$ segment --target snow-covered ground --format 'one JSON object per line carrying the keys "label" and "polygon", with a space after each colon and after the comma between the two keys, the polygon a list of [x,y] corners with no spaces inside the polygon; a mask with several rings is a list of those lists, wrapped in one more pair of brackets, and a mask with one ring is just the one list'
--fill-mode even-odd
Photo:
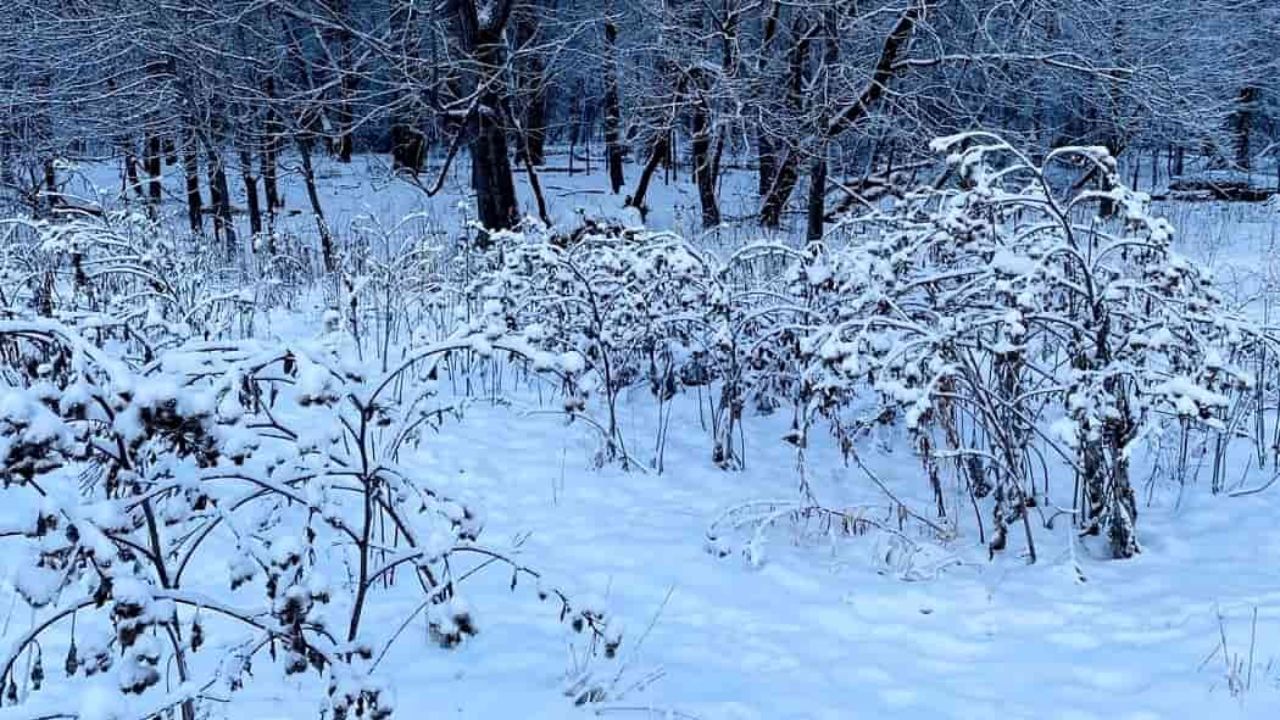
{"label": "snow-covered ground", "polygon": [[[379,669],[396,692],[398,716],[489,719],[599,717],[735,720],[802,718],[1271,718],[1280,712],[1280,490],[1211,497],[1204,481],[1180,492],[1165,478],[1141,489],[1140,555],[1129,561],[1102,560],[1068,540],[1069,524],[1038,532],[1039,563],[1027,565],[1016,542],[993,561],[973,536],[908,557],[883,534],[832,534],[817,522],[781,523],[753,543],[750,537],[707,538],[709,525],[727,509],[759,500],[794,501],[798,483],[794,450],[781,441],[789,417],[748,417],[746,469],[729,473],[714,466],[693,398],[675,401],[673,428],[694,428],[667,439],[665,472],[593,467],[594,434],[538,409],[535,397],[519,396],[512,406],[473,403],[460,421],[447,423],[410,464],[436,487],[475,502],[483,511],[488,542],[508,546],[577,597],[597,597],[627,628],[619,658],[585,660],[551,610],[501,572],[478,575],[464,589],[481,631],[456,650],[436,649],[420,621],[409,623]],[[1178,229],[1181,251],[1218,270],[1219,281],[1262,314],[1272,310],[1254,295],[1272,282],[1280,214],[1267,207],[1199,203],[1161,207]],[[351,168],[323,164],[323,202],[336,235],[374,219],[386,226],[416,212],[423,218],[396,230],[454,238],[466,231],[459,172],[451,191],[430,199],[360,158]],[[873,505],[884,498],[825,441],[809,449],[806,470],[818,497],[831,506]],[[557,218],[618,213],[620,202],[602,191],[602,177],[547,173],[542,179]],[[316,704],[296,679],[254,683],[235,716],[264,719],[310,717]],[[696,198],[688,184],[656,185],[649,224],[696,235]],[[919,461],[891,444],[866,457],[885,480],[929,498]],[[623,399],[623,433],[643,449],[656,434],[651,401]],[[303,305],[293,316],[277,316],[269,332],[304,336],[316,332],[324,307]],[[291,181],[282,229],[306,237],[314,230],[299,183]],[[731,173],[723,194],[726,215],[746,214],[753,178]],[[414,600],[394,599],[373,609],[377,626],[396,627],[412,612]],[[1,596],[6,638],[25,631],[34,618]],[[84,175],[113,195],[119,186],[116,167],[86,167]],[[736,243],[757,236],[751,226],[729,228],[707,242]],[[605,700],[575,708],[573,700],[583,687],[601,687]],[[176,191],[168,203],[181,212]]]}
{"label": "snow-covered ground", "polygon": [[[771,533],[758,566],[736,553],[721,559],[706,551],[708,521],[733,502],[789,496],[795,484],[791,456],[775,439],[785,427],[756,420],[749,435],[756,443],[745,471],[728,474],[713,468],[700,438],[672,438],[666,474],[587,471],[589,442],[553,419],[523,417],[504,408],[478,411],[439,435],[423,467],[483,502],[493,536],[529,533],[524,556],[583,591],[600,595],[624,618],[632,642],[647,633],[641,648],[626,647],[619,688],[662,672],[654,683],[617,701],[619,718],[649,707],[701,718],[1127,718],[1274,717],[1280,706],[1280,533],[1275,492],[1230,499],[1190,490],[1177,508],[1174,493],[1143,509],[1143,554],[1129,562],[1099,561],[1068,552],[1065,533],[1039,533],[1042,562],[1028,567],[1015,553],[992,562],[972,542],[953,549],[959,561],[930,579],[908,580],[882,557],[886,546],[870,538],[826,537],[819,528]],[[547,692],[566,667],[553,635],[533,634],[508,608],[528,599],[508,598],[502,579],[494,579],[492,597],[473,592],[473,607],[499,621],[459,652],[422,657],[407,646],[395,681],[404,704],[445,702],[463,718],[567,717],[564,700]],[[811,458],[821,494],[855,493],[860,477],[830,456]],[[1254,656],[1252,690],[1235,698],[1228,692],[1222,633],[1230,658]],[[911,457],[884,457],[881,465],[907,486],[926,484]]]}

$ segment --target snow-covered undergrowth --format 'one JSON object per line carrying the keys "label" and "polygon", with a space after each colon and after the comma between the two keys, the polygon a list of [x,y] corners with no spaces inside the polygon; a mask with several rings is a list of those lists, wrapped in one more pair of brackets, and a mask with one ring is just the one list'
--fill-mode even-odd
{"label": "snow-covered undergrowth", "polygon": [[[645,517],[635,532],[678,527],[686,510],[702,536],[680,540],[727,583],[759,584],[712,557],[744,555],[747,567],[764,567],[768,543],[801,538],[874,547],[873,569],[903,580],[932,580],[971,563],[974,546],[1009,573],[1021,561],[1068,565],[1067,581],[1121,576],[1145,546],[1140,476],[1155,494],[1209,480],[1189,493],[1250,493],[1264,486],[1276,462],[1276,331],[1228,302],[1207,271],[1173,252],[1173,228],[1116,181],[1114,163],[1099,148],[1065,148],[1036,163],[995,137],[971,133],[935,143],[948,162],[940,179],[897,202],[850,218],[821,244],[752,243],[720,253],[678,236],[612,221],[587,221],[568,233],[531,225],[458,249],[422,242],[349,254],[338,277],[310,278],[300,252],[279,246],[249,274],[142,217],[115,213],[29,225],[31,243],[7,248],[0,350],[5,357],[0,422],[3,556],[30,623],[6,624],[0,705],[28,717],[193,718],[268,699],[281,681],[307,698],[283,715],[324,711],[328,717],[385,717],[398,707],[390,683],[424,642],[462,651],[486,625],[465,599],[472,584],[528,595],[521,616],[545,613],[577,632],[563,707],[595,705],[603,712],[645,712],[627,698],[649,680],[624,678],[631,645],[679,642],[658,627],[698,625],[653,597],[654,625],[625,638],[600,601],[560,589],[580,552],[573,522],[549,533],[564,545],[541,548],[557,577],[521,557],[523,537],[489,544],[484,507],[459,500],[454,476],[483,443],[513,454],[476,482],[502,510],[497,525],[519,534],[518,507],[501,495],[528,496],[519,468],[566,464],[563,448],[451,429],[479,415],[491,429],[518,418],[546,440],[544,414],[564,420],[563,437],[589,442],[597,482],[626,485],[629,477],[687,478],[707,490],[652,479],[616,495],[668,519],[666,526]],[[861,641],[828,607],[774,621],[780,623]],[[319,328],[281,334],[278,319],[319,295],[329,307]],[[1107,189],[1077,191],[1052,181],[1055,166],[1096,167]],[[784,478],[767,492],[722,489],[759,465]],[[1224,634],[1219,650],[1231,688],[1243,687],[1240,650]],[[813,602],[812,579],[783,573],[783,590]],[[702,708],[711,717],[766,717],[728,706]],[[1166,517],[1152,536],[1158,553],[1171,545]],[[843,488],[827,480],[841,460],[852,471]],[[936,609],[929,601],[898,621],[904,627]],[[517,643],[512,617],[501,617],[498,637]],[[628,512],[613,498],[581,512]],[[911,705],[900,687],[883,696],[890,705]]]}
{"label": "snow-covered undergrowth", "polygon": [[[507,572],[513,591],[523,582],[571,628],[592,637],[591,647],[612,657],[620,641],[598,607],[578,605],[531,568],[479,540],[481,525],[471,508],[436,491],[406,463],[432,427],[456,414],[456,409],[433,403],[440,366],[453,355],[505,352],[525,358],[535,351],[525,339],[490,326],[462,327],[446,340],[409,346],[389,365],[361,361],[335,316],[330,332],[318,342],[289,345],[229,337],[223,320],[195,323],[196,309],[217,305],[203,297],[191,308],[167,281],[159,251],[125,242],[107,220],[105,225],[49,228],[43,248],[68,257],[71,286],[33,283],[36,313],[16,310],[0,323],[6,382],[0,409],[0,456],[8,511],[1,530],[16,592],[41,618],[0,659],[6,704],[32,704],[42,716],[149,717],[175,709],[193,719],[208,699],[243,687],[265,655],[290,675],[315,672],[330,717],[388,717],[393,707],[372,671],[400,634],[394,626],[367,628],[367,607],[385,593],[418,593],[423,600],[411,615],[424,614],[434,643],[451,648],[478,630],[457,586],[484,567]],[[78,682],[99,690],[81,701],[48,687]],[[151,298],[145,319],[112,313],[133,304],[121,298]],[[59,310],[53,293],[64,288],[74,312]],[[217,654],[200,653],[209,635],[219,639]],[[201,326],[218,339],[202,339],[192,331]],[[564,374],[553,361],[541,370]]]}
{"label": "snow-covered undergrowth", "polygon": [[[802,455],[816,424],[832,430],[849,459],[858,464],[861,439],[877,426],[901,427],[915,449],[935,498],[932,508],[897,508],[945,540],[962,531],[959,515],[972,506],[977,535],[989,538],[992,553],[1005,549],[1010,524],[1023,526],[1028,556],[1035,559],[1032,523],[1048,525],[1064,515],[1087,535],[1104,535],[1115,558],[1135,555],[1137,507],[1130,468],[1134,451],[1170,436],[1181,450],[1167,471],[1185,479],[1191,446],[1213,436],[1216,464],[1224,463],[1237,428],[1266,425],[1264,393],[1252,373],[1274,351],[1275,335],[1226,306],[1209,276],[1171,250],[1172,226],[1148,212],[1147,199],[1116,184],[1112,159],[1094,147],[1056,150],[1044,162],[1096,165],[1111,182],[1109,190],[1064,193],[1018,151],[987,135],[966,135],[942,140],[956,181],[919,191],[891,209],[848,220],[845,243],[815,243],[799,250],[776,244],[748,245],[722,261],[677,238],[617,228],[587,228],[576,238],[502,237],[480,292],[495,324],[526,329],[562,352],[573,351],[589,361],[591,386],[603,395],[607,457],[626,447],[616,421],[618,393],[643,381],[660,404],[705,386],[714,462],[732,468],[741,461],[738,430],[744,409],[791,412],[789,441]],[[1119,220],[1099,221],[1100,204],[1118,207]],[[1074,489],[1052,480],[1074,474]],[[1265,439],[1259,430],[1254,448],[1265,455]],[[655,461],[661,465],[663,440],[659,435]],[[807,504],[796,512],[828,512]],[[802,494],[814,500],[801,474]],[[1214,492],[1226,481],[1215,472]]]}

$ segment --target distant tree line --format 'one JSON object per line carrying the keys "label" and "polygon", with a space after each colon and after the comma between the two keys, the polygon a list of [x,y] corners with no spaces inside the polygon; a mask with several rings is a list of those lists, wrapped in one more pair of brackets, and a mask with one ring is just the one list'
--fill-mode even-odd
{"label": "distant tree line", "polygon": [[59,202],[59,160],[110,157],[123,161],[124,192],[153,207],[160,202],[165,165],[183,173],[190,227],[236,245],[230,197],[234,183],[245,193],[251,232],[268,230],[282,204],[278,177],[286,169],[303,177],[328,265],[335,263],[331,236],[314,182],[317,152],[349,163],[356,152],[384,153],[396,169],[428,194],[437,194],[452,163],[467,158],[479,221],[488,229],[510,228],[526,213],[546,211],[517,205],[514,174],[526,171],[536,191],[539,171],[603,171],[609,189],[643,212],[655,173],[688,170],[695,185],[704,226],[720,224],[721,176],[732,166],[757,175],[757,222],[778,227],[787,212],[804,212],[809,237],[820,236],[826,218],[919,162],[927,139],[973,128],[993,128],[1031,148],[1097,144],[1157,174],[1181,174],[1188,156],[1247,171],[1276,152],[1280,11],[1268,0],[285,0],[11,0],[0,13],[0,184],[31,209],[48,212]]}

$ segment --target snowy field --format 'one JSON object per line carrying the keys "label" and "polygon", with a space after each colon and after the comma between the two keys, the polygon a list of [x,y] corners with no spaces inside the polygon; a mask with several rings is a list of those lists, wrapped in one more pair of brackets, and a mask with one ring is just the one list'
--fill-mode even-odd
{"label": "snowy field", "polygon": [[[795,503],[799,485],[796,450],[781,440],[791,421],[787,412],[744,418],[744,468],[727,472],[713,464],[699,395],[679,394],[664,411],[642,387],[623,392],[619,425],[640,468],[597,463],[598,433],[547,410],[557,402],[525,387],[496,402],[478,396],[401,463],[440,491],[479,507],[487,541],[543,574],[570,596],[606,610],[624,637],[616,658],[592,657],[528,584],[498,570],[469,579],[463,594],[480,632],[450,650],[430,641],[418,595],[396,589],[371,608],[367,624],[396,639],[377,666],[401,717],[450,717],[486,720],[577,717],[730,720],[873,718],[1272,718],[1280,711],[1280,487],[1254,492],[1274,471],[1234,463],[1224,493],[1210,495],[1206,469],[1183,486],[1152,471],[1149,458],[1135,457],[1134,481],[1140,505],[1139,555],[1118,562],[1073,539],[1074,529],[1066,520],[1036,533],[1037,562],[1029,565],[1018,535],[993,559],[971,531],[945,541],[905,545],[890,531],[838,531],[819,518],[785,520],[758,531],[712,532],[723,513],[755,503]],[[454,244],[468,232],[463,169],[435,199],[390,176],[379,162],[359,155],[349,167],[322,160],[320,180],[326,215],[341,245],[372,236],[392,250],[404,243]],[[1233,304],[1273,322],[1280,212],[1266,204],[1156,203],[1177,230],[1177,250],[1213,272]],[[863,508],[877,524],[902,524],[866,473],[844,460],[827,433],[816,432],[804,459],[812,494],[829,507]],[[657,183],[650,198],[649,228],[676,232],[716,253],[766,238],[748,221],[705,234],[697,230],[697,196],[684,173],[672,184]],[[286,677],[264,662],[227,716],[271,720],[315,716],[315,674]],[[541,178],[558,224],[571,225],[576,214],[633,219],[594,176],[547,172]],[[889,436],[873,438],[861,458],[908,506],[929,507],[933,496],[910,447]],[[254,319],[258,337],[303,341],[320,335],[333,290],[311,288]],[[117,167],[83,166],[69,192],[91,205],[116,206],[120,184]],[[0,647],[9,646],[45,616],[23,606],[7,581],[1,595]],[[287,210],[276,230],[314,246],[314,225],[297,179],[287,175]],[[752,175],[727,171],[721,193],[725,217],[746,216],[755,200]],[[182,222],[181,177],[167,180],[165,210]],[[663,423],[674,429],[665,439],[662,473],[650,467]],[[43,650],[49,675],[61,675],[62,647]],[[30,706],[0,709],[0,719],[40,717]],[[222,568],[208,568],[207,592],[218,593]],[[525,182],[516,176],[524,208],[532,206]],[[25,509],[6,506],[1,523]]]}

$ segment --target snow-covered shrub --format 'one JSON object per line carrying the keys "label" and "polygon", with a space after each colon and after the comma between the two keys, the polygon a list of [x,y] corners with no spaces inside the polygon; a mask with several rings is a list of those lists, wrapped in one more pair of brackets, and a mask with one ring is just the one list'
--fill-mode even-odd
{"label": "snow-covered shrub", "polygon": [[727,300],[716,267],[685,241],[673,235],[632,230],[589,222],[569,237],[537,231],[494,234],[485,271],[477,277],[472,293],[482,305],[482,314],[503,327],[521,330],[576,380],[566,396],[566,410],[572,414],[584,410],[586,397],[598,392],[604,399],[604,460],[630,460],[618,421],[618,396],[627,389],[644,383],[661,404],[671,399],[681,387],[703,386],[710,381],[707,319],[721,311]]}
{"label": "snow-covered shrub", "polygon": [[[1174,427],[1225,432],[1226,409],[1252,398],[1248,361],[1272,337],[1226,307],[1207,273],[1171,250],[1171,225],[1148,212],[1148,198],[1123,187],[1115,176],[1115,163],[1102,148],[1060,148],[1038,164],[993,135],[971,133],[936,141],[936,149],[949,152],[947,177],[889,209],[852,221],[857,240],[837,249],[810,250],[800,269],[812,275],[813,257],[830,254],[821,271],[837,298],[804,329],[801,385],[809,415],[829,418],[847,452],[856,453],[856,437],[873,425],[889,423],[904,426],[923,461],[940,517],[949,514],[941,474],[950,465],[974,508],[989,503],[991,552],[1005,548],[1009,524],[1022,523],[1031,558],[1035,556],[1030,514],[1038,508],[1048,523],[1056,514],[1071,514],[1084,534],[1105,534],[1114,557],[1127,557],[1139,550],[1135,527],[1137,510],[1130,465],[1143,440]],[[1096,168],[1111,189],[1074,191],[1054,184],[1054,168]],[[1062,469],[1077,475],[1070,502],[1050,479]],[[1122,209],[1119,221],[1103,222],[1095,208],[1104,201]]]}
{"label": "snow-covered shrub", "polygon": [[[574,382],[566,391],[566,410],[572,414],[585,412],[588,398],[599,394],[604,408],[605,459],[630,460],[617,420],[618,398],[628,389],[645,386],[661,410],[682,393],[695,394],[712,439],[712,460],[723,468],[739,468],[743,461],[741,417],[749,405],[766,412],[799,402],[800,331],[821,309],[831,313],[841,298],[834,294],[829,272],[819,268],[821,258],[778,244],[752,244],[722,259],[674,235],[588,222],[567,236],[536,229],[497,234],[470,292],[480,314],[496,325],[521,331],[553,357]],[[661,470],[666,423],[663,418],[655,446],[655,465]]]}
{"label": "snow-covered shrub", "polygon": [[22,221],[33,233],[34,243],[5,246],[5,264],[19,267],[4,295],[10,304],[25,306],[31,312],[76,323],[80,317],[92,317],[97,326],[93,333],[112,334],[140,343],[142,353],[155,353],[160,347],[192,336],[206,339],[250,335],[256,302],[272,282],[250,283],[206,247],[203,239],[179,236],[163,223],[136,212],[115,211],[97,215],[78,215],[38,221]]}
{"label": "snow-covered shrub", "polygon": [[[95,717],[147,718],[173,709],[192,719],[203,701],[241,688],[267,656],[287,674],[318,673],[318,695],[332,718],[388,717],[394,700],[372,671],[400,633],[370,619],[371,608],[381,597],[419,593],[433,639],[449,648],[476,632],[476,622],[459,594],[461,580],[482,566],[506,566],[514,589],[521,578],[533,580],[540,598],[554,603],[566,624],[597,637],[606,652],[619,644],[599,608],[580,608],[507,553],[480,543],[481,525],[473,508],[440,493],[401,460],[451,410],[434,402],[431,384],[416,382],[452,352],[531,352],[527,340],[489,329],[410,349],[386,372],[353,357],[336,338],[289,346],[251,342],[185,342],[145,362],[91,343],[77,331],[49,319],[0,320],[0,351],[7,360],[0,389],[0,472],[4,509],[0,540],[17,589],[34,614],[32,626],[0,660],[1,704],[22,704],[49,716],[80,716],[76,694],[89,688]],[[62,674],[48,670],[62,657]]]}
{"label": "snow-covered shrub", "polygon": [[458,252],[448,248],[438,235],[413,233],[405,227],[419,223],[424,219],[415,213],[390,226],[385,226],[372,217],[362,218],[351,225],[352,240],[339,273],[338,293],[329,304],[342,312],[347,327],[364,355],[381,358],[384,367],[408,344],[445,338],[467,319],[465,291],[466,266],[460,267],[456,276],[451,273]]}

